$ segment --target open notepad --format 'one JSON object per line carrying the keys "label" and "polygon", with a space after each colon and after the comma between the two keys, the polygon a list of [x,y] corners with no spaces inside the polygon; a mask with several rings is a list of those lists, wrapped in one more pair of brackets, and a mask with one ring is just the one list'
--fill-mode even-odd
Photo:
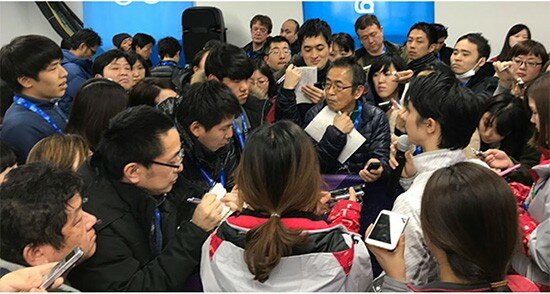
{"label": "open notepad", "polygon": [[[329,109],[326,105],[319,113],[308,125],[305,130],[315,141],[319,142],[322,138],[328,126],[333,125],[333,121],[337,113]],[[338,161],[343,164],[366,140],[365,137],[354,128],[347,136],[347,143],[338,157]]]}

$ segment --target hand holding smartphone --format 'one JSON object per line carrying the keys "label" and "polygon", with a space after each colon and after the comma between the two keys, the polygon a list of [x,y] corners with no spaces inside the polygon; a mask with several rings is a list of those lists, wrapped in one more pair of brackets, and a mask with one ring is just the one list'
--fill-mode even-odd
{"label": "hand holding smartphone", "polygon": [[370,233],[366,236],[365,241],[368,244],[388,250],[393,251],[397,246],[400,237],[403,232],[408,221],[408,217],[404,215],[383,209],[378,216]]}
{"label": "hand holding smartphone", "polygon": [[74,266],[78,260],[82,257],[84,253],[82,249],[78,247],[76,247],[68,253],[44,278],[42,283],[41,288],[46,289],[52,286],[55,280],[60,277]]}

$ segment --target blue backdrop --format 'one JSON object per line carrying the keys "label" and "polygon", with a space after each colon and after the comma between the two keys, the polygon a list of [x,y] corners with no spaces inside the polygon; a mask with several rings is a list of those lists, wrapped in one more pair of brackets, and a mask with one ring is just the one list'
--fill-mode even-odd
{"label": "blue backdrop", "polygon": [[354,28],[354,24],[357,18],[362,15],[368,13],[373,13],[376,15],[384,29],[384,38],[400,45],[406,41],[406,36],[410,27],[416,22],[423,21],[430,23],[434,22],[434,2],[384,2],[356,0],[357,1],[335,2],[303,2],[304,21],[311,18],[320,18],[328,22],[331,27],[333,33],[345,32],[350,34],[354,38],[357,49],[361,45],[356,35]]}
{"label": "blue backdrop", "polygon": [[[116,34],[124,32],[133,35],[139,32],[148,34],[153,36],[157,42],[160,39],[167,36],[171,36],[181,41],[182,36],[181,15],[185,9],[193,6],[194,2],[168,2],[148,1],[146,2],[119,1],[115,2],[83,2],[83,10],[84,26],[93,28],[102,38],[103,42],[103,46],[98,50],[98,54],[114,47],[112,43],[112,37]],[[158,51],[155,44],[151,58],[153,65],[158,64]],[[184,56],[182,53],[180,64],[185,65]]]}

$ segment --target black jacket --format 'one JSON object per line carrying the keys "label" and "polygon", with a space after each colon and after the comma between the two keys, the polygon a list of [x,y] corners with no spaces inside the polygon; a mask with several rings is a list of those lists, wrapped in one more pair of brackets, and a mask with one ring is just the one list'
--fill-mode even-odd
{"label": "black jacket", "polygon": [[[350,173],[357,173],[364,168],[367,161],[372,158],[378,158],[381,162],[384,168],[384,174],[390,171],[388,166],[390,143],[390,131],[387,117],[383,111],[378,108],[367,103],[363,103],[363,109],[359,123],[358,130],[366,139],[365,143],[351,155],[347,162]],[[326,130],[322,138],[315,146],[318,153],[322,173],[337,173],[342,167],[342,165],[337,159],[347,142],[347,135],[343,133],[335,127],[331,125]],[[313,119],[326,105],[326,103],[320,103],[309,110],[306,116],[303,126],[305,128]]]}
{"label": "black jacket", "polygon": [[[355,51],[355,54],[356,62],[363,67],[365,67],[372,64],[379,56],[374,56],[370,55],[366,49],[362,46],[360,46],[362,47]],[[383,41],[383,43],[386,49],[386,52],[389,53],[400,55],[401,53],[401,47],[398,45],[388,41]]]}
{"label": "black jacket", "polygon": [[170,196],[173,203],[177,206],[178,214],[178,222],[191,219],[196,205],[185,201],[189,197],[203,198],[201,197],[212,188],[201,174],[200,169],[202,168],[211,176],[214,181],[218,183],[222,169],[225,176],[226,188],[229,192],[234,186],[234,172],[238,164],[239,157],[236,145],[231,142],[214,152],[210,151],[201,143],[187,130],[182,130],[180,134],[182,141],[182,147],[185,151],[185,155],[183,159],[183,171],[179,176],[177,181],[173,188],[173,192]]}
{"label": "black jacket", "polygon": [[476,72],[477,73],[473,76],[466,82],[465,86],[473,91],[478,99],[482,103],[490,97],[492,97],[498,85],[498,79],[494,75],[495,72],[492,63],[487,62]]}
{"label": "black jacket", "polygon": [[154,256],[150,232],[154,212],[158,199],[151,196],[143,190],[133,185],[109,179],[101,165],[87,161],[79,171],[86,182],[81,196],[88,198],[88,202],[83,204],[85,210],[103,221],[96,226],[97,248],[93,256],[72,270],[68,278],[72,285],[83,291],[136,291],[140,292],[151,291],[181,291],[187,279],[195,270],[200,261],[201,247],[209,234],[190,222],[176,223],[176,212],[171,202],[166,200],[160,204],[163,239],[163,251],[158,255]]}

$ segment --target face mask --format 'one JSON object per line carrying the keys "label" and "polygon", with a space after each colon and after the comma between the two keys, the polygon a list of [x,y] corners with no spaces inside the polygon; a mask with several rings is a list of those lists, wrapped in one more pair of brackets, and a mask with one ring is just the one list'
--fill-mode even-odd
{"label": "face mask", "polygon": [[479,60],[474,66],[473,68],[461,74],[457,74],[455,75],[457,79],[462,80],[467,79],[475,75],[477,68],[478,70],[478,65],[480,64],[481,60]]}

